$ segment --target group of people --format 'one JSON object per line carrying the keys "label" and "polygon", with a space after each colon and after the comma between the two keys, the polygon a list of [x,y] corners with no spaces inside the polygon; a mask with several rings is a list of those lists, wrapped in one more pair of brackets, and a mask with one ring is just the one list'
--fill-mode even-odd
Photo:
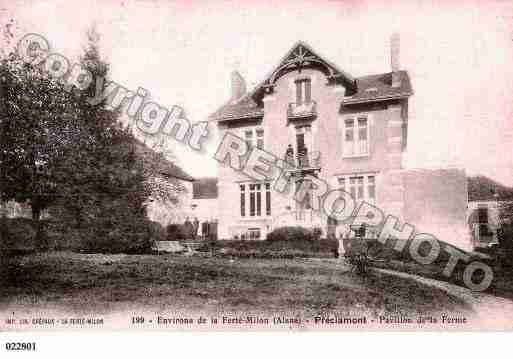
{"label": "group of people", "polygon": [[195,217],[193,221],[190,221],[189,217],[186,217],[186,218],[183,225],[183,230],[187,238],[197,239],[196,238],[201,235],[199,225],[199,220]]}

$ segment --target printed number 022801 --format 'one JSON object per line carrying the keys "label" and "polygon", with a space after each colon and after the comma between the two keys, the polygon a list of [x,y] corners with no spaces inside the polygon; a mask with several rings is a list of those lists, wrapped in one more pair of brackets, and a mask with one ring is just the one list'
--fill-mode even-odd
{"label": "printed number 022801", "polygon": [[19,342],[7,342],[5,345],[5,349],[8,351],[35,351],[36,349],[36,343],[34,342],[23,343]]}

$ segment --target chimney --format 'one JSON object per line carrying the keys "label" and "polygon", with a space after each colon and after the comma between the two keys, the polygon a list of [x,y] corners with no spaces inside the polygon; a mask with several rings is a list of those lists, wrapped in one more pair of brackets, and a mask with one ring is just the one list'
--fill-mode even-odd
{"label": "chimney", "polygon": [[399,72],[400,66],[399,60],[400,44],[400,37],[398,33],[393,33],[390,39],[390,51],[391,59],[392,83],[392,87],[400,87],[401,83],[401,80]]}
{"label": "chimney", "polygon": [[232,102],[236,101],[246,94],[246,83],[244,79],[240,74],[239,72],[234,70],[231,74],[231,100]]}

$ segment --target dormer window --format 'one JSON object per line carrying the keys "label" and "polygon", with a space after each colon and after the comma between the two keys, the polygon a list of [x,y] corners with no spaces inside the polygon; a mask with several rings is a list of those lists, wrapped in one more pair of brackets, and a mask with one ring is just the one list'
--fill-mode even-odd
{"label": "dormer window", "polygon": [[303,104],[307,104],[311,102],[311,80],[308,78],[301,78],[303,79],[299,79],[295,80],[296,92],[296,104],[299,105]]}

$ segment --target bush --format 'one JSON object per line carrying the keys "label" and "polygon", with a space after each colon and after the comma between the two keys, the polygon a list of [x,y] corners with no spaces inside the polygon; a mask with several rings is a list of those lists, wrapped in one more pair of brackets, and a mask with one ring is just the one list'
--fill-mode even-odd
{"label": "bush", "polygon": [[498,233],[499,245],[500,248],[503,249],[513,250],[513,224],[507,224],[502,226]]}
{"label": "bush", "polygon": [[[81,227],[74,226],[66,221],[51,219],[41,220],[45,247],[56,250],[66,250],[83,251],[91,253],[149,253],[154,240],[165,240],[166,236],[164,228],[158,223],[149,221],[144,218],[136,217],[131,220],[117,221],[111,217],[105,218],[94,218]],[[4,248],[11,253],[23,253],[32,252],[40,249],[42,243],[36,243],[36,234],[34,220],[26,218],[8,218],[7,223],[7,230],[0,247]]]}
{"label": "bush", "polygon": [[[94,253],[118,253],[135,254],[150,253],[153,242],[152,237],[152,224],[147,218],[139,213],[135,213],[131,212],[131,208],[119,208],[117,212],[113,212],[112,215],[102,217],[98,215],[88,219],[78,231],[79,234],[82,239],[81,249],[87,252]],[[97,212],[102,213],[106,212],[104,208],[99,208]]]}
{"label": "bush", "polygon": [[321,228],[317,227],[315,227],[312,231],[313,239],[315,240],[319,240],[321,237],[323,232]]}
{"label": "bush", "polygon": [[9,251],[30,251],[36,249],[35,237],[36,233],[32,220],[27,218],[6,218],[6,232],[3,236],[1,246]]}
{"label": "bush", "polygon": [[267,235],[266,241],[310,241],[315,239],[314,233],[310,230],[302,227],[296,226],[288,226],[284,227],[277,228]]}
{"label": "bush", "polygon": [[145,232],[136,232],[129,236],[124,235],[123,232],[117,229],[113,229],[100,235],[90,231],[85,232],[81,232],[82,243],[80,247],[81,251],[88,253],[101,253],[116,254],[120,253],[131,254],[143,254],[151,252],[152,242],[149,231]]}
{"label": "bush", "polygon": [[[386,261],[397,261],[405,263],[411,263],[409,262],[417,263],[417,261],[412,257],[410,248],[412,244],[412,240],[411,239],[406,242],[403,249],[400,251],[395,250],[396,241],[389,239],[384,245],[378,241],[372,242],[372,244],[369,248],[369,255],[374,258]],[[440,245],[440,250],[438,255],[432,264],[435,265],[445,265],[451,258],[451,252],[455,251],[463,253],[473,258],[471,254],[461,249],[441,240],[438,241]],[[430,244],[424,241],[417,250],[419,256],[426,257],[430,254],[432,249]]]}
{"label": "bush", "polygon": [[179,224],[169,224],[166,228],[166,240],[171,241],[181,240],[186,239],[185,231],[184,230],[183,225]]}
{"label": "bush", "polygon": [[152,241],[166,241],[167,239],[167,232],[165,228],[158,222],[152,221],[151,220],[149,224],[150,230],[150,236]]}
{"label": "bush", "polygon": [[219,241],[215,240],[207,240],[203,242],[201,246],[197,248],[197,251],[202,252],[208,252],[217,251],[224,247],[222,245]]}
{"label": "bush", "polygon": [[270,259],[283,258],[306,258],[310,257],[323,258],[327,258],[334,257],[337,252],[338,246],[338,240],[323,239],[318,241],[306,240],[299,240],[253,241],[232,240],[224,241],[217,241],[210,245],[205,244],[203,251],[208,251],[213,250],[224,256],[231,256],[241,258],[266,258]]}
{"label": "bush", "polygon": [[82,241],[80,234],[73,227],[59,221],[52,219],[44,219],[40,221],[42,232],[42,240],[46,243],[36,243],[36,233],[34,221],[28,218],[8,218],[6,234],[4,236],[2,245],[8,250],[19,253],[38,250],[43,245],[52,250],[75,250],[80,249]]}

